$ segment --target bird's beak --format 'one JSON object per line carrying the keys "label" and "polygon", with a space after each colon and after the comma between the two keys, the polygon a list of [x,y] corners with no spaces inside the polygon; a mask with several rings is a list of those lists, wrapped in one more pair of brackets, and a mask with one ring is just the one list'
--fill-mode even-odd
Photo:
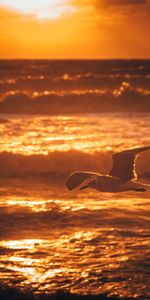
{"label": "bird's beak", "polygon": [[80,191],[85,189],[89,187],[88,185],[84,185],[86,186],[82,186],[80,189]]}

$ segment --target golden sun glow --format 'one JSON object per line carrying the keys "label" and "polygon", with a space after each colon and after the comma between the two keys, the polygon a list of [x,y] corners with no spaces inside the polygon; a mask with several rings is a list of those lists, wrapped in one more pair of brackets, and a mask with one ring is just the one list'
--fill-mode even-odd
{"label": "golden sun glow", "polygon": [[[14,58],[53,59],[60,58],[64,59],[73,58],[132,58],[145,58],[149,57],[150,49],[149,34],[148,30],[150,21],[148,13],[149,11],[149,1],[137,0],[141,5],[134,4],[134,1],[128,1],[129,5],[124,4],[126,1],[120,0],[116,1],[106,0],[80,0],[28,0],[24,1],[18,0],[0,0],[0,33],[1,39],[0,58]],[[121,3],[117,6],[115,3]]]}
{"label": "golden sun glow", "polygon": [[17,11],[23,14],[28,15],[35,17],[39,19],[54,19],[59,17],[62,15],[72,11],[74,9],[73,8],[70,3],[66,0],[44,0],[32,1],[28,0],[24,1],[17,0],[13,1],[9,0],[1,0],[1,6]]}

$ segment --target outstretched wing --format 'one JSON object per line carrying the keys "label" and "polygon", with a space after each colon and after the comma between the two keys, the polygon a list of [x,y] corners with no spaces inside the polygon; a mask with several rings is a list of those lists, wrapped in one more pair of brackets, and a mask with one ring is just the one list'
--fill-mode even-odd
{"label": "outstretched wing", "polygon": [[109,175],[117,177],[123,180],[129,180],[133,178],[136,178],[135,165],[135,161],[137,156],[142,152],[150,149],[150,146],[146,146],[148,147],[144,147],[128,150],[124,151],[113,155],[113,165]]}
{"label": "outstretched wing", "polygon": [[66,185],[69,190],[71,190],[77,187],[78,186],[86,180],[93,177],[101,175],[99,173],[91,172],[77,171],[79,172],[75,172],[69,175],[66,182]]}

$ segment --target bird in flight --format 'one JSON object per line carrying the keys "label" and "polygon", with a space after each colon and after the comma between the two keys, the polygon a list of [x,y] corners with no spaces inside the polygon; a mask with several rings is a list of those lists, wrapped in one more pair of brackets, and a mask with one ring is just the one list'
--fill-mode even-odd
{"label": "bird in flight", "polygon": [[66,185],[69,190],[73,190],[74,188],[78,187],[82,190],[88,188],[93,188],[99,191],[104,192],[116,193],[119,192],[124,192],[132,190],[139,192],[143,192],[150,188],[150,185],[144,184],[137,181],[137,175],[135,171],[135,164],[137,156],[142,152],[147,151],[145,150],[150,150],[150,146],[146,146],[148,147],[144,147],[127,150],[117,153],[113,154],[113,162],[112,167],[108,175],[102,175],[98,173],[92,172],[80,171],[72,173],[68,176],[67,180]]}

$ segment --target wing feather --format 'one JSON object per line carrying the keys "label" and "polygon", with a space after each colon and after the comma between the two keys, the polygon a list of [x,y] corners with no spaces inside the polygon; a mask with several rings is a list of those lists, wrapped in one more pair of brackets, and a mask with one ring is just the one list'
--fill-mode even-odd
{"label": "wing feather", "polygon": [[78,172],[71,173],[68,177],[66,183],[67,188],[70,190],[72,190],[81,184],[86,180],[95,176],[99,176],[101,174],[93,172],[78,171]]}
{"label": "wing feather", "polygon": [[123,180],[129,180],[137,177],[135,170],[135,165],[136,157],[142,152],[148,150],[150,150],[150,146],[146,146],[148,147],[144,147],[128,150],[126,150],[122,152],[114,154],[113,157],[113,164],[109,174],[110,176],[114,176],[119,178]]}

